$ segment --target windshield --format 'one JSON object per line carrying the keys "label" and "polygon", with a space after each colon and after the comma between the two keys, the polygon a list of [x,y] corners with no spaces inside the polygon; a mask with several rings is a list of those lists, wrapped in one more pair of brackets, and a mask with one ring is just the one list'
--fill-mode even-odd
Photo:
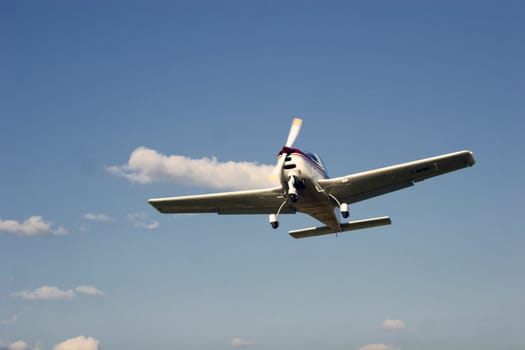
{"label": "windshield", "polygon": [[324,165],[321,159],[316,153],[311,153],[309,152],[305,154],[311,159],[317,163],[324,169]]}

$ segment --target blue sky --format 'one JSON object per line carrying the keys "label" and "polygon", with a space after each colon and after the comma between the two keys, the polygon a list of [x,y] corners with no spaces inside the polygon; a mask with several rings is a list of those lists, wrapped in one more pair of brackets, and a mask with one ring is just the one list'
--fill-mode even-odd
{"label": "blue sky", "polygon": [[[520,220],[525,213],[524,163],[525,105],[525,7],[521,1],[172,1],[2,1],[0,5],[0,160],[0,349],[157,349],[325,349],[344,350],[522,349],[525,345],[525,232]],[[159,176],[140,182],[116,174],[111,167],[125,169],[134,151],[141,146],[162,157],[178,156],[187,160],[208,158],[223,162],[253,162],[255,167],[274,164],[295,115],[305,120],[296,147],[320,153],[332,177],[465,149],[474,151],[477,166],[423,182],[411,188],[351,206],[352,219],[391,215],[394,225],[335,236],[298,240],[288,237],[287,230],[311,226],[315,221],[303,215],[282,216],[279,230],[271,230],[266,216],[160,215],[147,204],[147,198],[219,191],[207,182],[220,174],[201,170],[197,176],[170,178]],[[245,179],[234,172],[222,175],[241,186]]]}

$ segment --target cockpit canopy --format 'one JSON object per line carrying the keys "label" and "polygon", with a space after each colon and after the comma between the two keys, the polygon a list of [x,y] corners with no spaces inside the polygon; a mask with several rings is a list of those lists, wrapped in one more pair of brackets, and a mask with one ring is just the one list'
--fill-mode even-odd
{"label": "cockpit canopy", "polygon": [[312,160],[318,164],[319,164],[321,168],[325,169],[324,165],[320,157],[315,153],[309,152],[305,152],[305,155]]}
{"label": "cockpit canopy", "polygon": [[[284,146],[282,149],[279,153],[279,156],[283,155],[289,155],[295,153],[300,154],[307,158],[318,167],[326,178],[328,177],[325,166],[320,157],[316,153],[310,152],[304,152],[296,148],[292,148]],[[287,164],[283,166],[286,168]],[[289,160],[291,159],[287,159],[285,160]]]}

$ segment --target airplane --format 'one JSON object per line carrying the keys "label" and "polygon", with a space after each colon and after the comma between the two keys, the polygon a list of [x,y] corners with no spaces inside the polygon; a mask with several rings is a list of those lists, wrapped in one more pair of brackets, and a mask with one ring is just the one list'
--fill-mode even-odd
{"label": "airplane", "polygon": [[289,231],[290,235],[295,238],[303,238],[331,234],[392,224],[388,216],[345,222],[339,222],[338,213],[344,218],[349,218],[349,205],[360,201],[412,186],[416,183],[429,178],[474,165],[475,161],[472,152],[467,150],[442,155],[335,178],[329,178],[323,163],[317,154],[302,151],[292,147],[301,129],[302,119],[296,117],[292,123],[286,143],[278,154],[278,160],[271,176],[280,178],[280,186],[270,188],[207,194],[150,199],[148,202],[161,213],[206,213],[229,214],[267,214],[272,228],[276,229],[279,225],[279,214],[294,214],[298,212],[308,214],[325,225]]}

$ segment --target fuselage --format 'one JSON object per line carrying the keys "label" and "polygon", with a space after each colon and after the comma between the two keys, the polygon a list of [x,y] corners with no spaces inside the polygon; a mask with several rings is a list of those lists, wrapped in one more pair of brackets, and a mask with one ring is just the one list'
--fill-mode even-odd
{"label": "fuselage", "polygon": [[281,174],[281,181],[283,188],[288,194],[292,192],[291,188],[295,186],[298,198],[293,204],[296,210],[310,215],[336,231],[340,230],[340,222],[334,209],[337,205],[334,202],[318,184],[318,180],[328,178],[327,172],[319,156],[314,153],[304,152],[298,149],[285,147],[279,154],[279,157],[286,157],[284,163]]}

